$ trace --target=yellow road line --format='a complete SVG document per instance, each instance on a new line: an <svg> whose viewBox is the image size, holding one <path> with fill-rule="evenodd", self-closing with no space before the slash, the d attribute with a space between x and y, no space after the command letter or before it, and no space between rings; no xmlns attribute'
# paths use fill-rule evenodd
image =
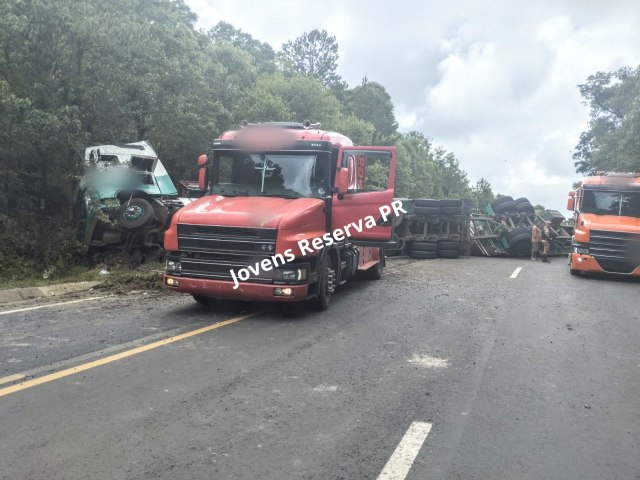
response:
<svg viewBox="0 0 640 480"><path fill-rule="evenodd" d="M204 327L178 335L161 340L112 355L83 364L63 370L14 385L0 389L0 397L33 387L75 374L128 357L169 344L225 326L257 315L260 312L256 312L250 314L239 316Z"/></svg>
<svg viewBox="0 0 640 480"><path fill-rule="evenodd" d="M19 374L15 374L0 378L0 385L2 384L20 380L26 377L26 375L21 373L17 373Z"/></svg>

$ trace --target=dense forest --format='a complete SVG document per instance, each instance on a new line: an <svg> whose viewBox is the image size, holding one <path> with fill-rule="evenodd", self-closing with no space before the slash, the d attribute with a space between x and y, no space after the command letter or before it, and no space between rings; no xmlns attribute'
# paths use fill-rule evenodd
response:
<svg viewBox="0 0 640 480"><path fill-rule="evenodd" d="M174 179L196 176L195 160L221 131L236 127L243 118L253 122L311 120L351 137L357 144L394 145L398 148L397 197L457 198L472 197L480 207L494 199L491 185L484 178L472 186L454 154L436 145L421 132L399 133L390 95L380 83L364 78L359 85L350 86L338 75L338 43L325 31L312 30L281 45L279 50L222 21L207 32L196 28L196 16L182 0L0 0L0 275L27 276L54 266L65 266L80 253L70 223L72 199L85 146L150 140ZM580 171L590 170L597 160L596 132L583 138L577 156ZM583 95L597 104L611 77L598 78L583 87ZM613 128L601 123L619 124L615 118L594 118L594 128ZM624 74L637 80L638 70Z"/></svg>

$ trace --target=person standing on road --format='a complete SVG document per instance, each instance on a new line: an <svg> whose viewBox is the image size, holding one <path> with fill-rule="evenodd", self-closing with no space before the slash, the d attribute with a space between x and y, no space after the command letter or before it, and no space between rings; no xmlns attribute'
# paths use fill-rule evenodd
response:
<svg viewBox="0 0 640 480"><path fill-rule="evenodd" d="M542 238L542 233L540 227L534 223L531 230L532 234L531 239L531 260L538 260L540 255L540 245Z"/></svg>
<svg viewBox="0 0 640 480"><path fill-rule="evenodd" d="M551 237L552 234L551 229L551 221L546 221L542 229L541 235L542 239L541 242L543 246L543 250L542 261L549 264L548 256L550 251Z"/></svg>

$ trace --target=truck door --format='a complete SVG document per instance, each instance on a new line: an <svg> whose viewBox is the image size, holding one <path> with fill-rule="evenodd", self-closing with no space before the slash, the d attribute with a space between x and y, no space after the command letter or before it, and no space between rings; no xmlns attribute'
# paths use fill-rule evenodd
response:
<svg viewBox="0 0 640 480"><path fill-rule="evenodd" d="M392 240L392 232L391 220L393 213L393 209L385 222L382 217L380 209L385 206L390 208L394 195L394 187L396 160L396 147L342 147L339 151L335 185L339 186L340 178L348 177L346 191L334 193L331 220L332 230L342 229L351 224L357 225L349 229L351 239L355 241L383 242ZM369 215L376 220L376 227L366 228L366 219Z"/></svg>

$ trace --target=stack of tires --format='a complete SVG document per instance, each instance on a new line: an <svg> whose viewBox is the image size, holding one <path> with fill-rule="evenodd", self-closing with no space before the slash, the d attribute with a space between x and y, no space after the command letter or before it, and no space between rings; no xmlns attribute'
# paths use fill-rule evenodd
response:
<svg viewBox="0 0 640 480"><path fill-rule="evenodd" d="M438 257L438 244L434 242L414 242L411 246L409 252L409 256L413 258L426 259L434 259Z"/></svg>
<svg viewBox="0 0 640 480"><path fill-rule="evenodd" d="M441 240L437 242L423 242L419 241L412 244L409 251L409 256L413 258L428 259L442 258L453 259L459 258L461 246L459 242L446 240Z"/></svg>
<svg viewBox="0 0 640 480"><path fill-rule="evenodd" d="M506 240L509 246L509 255L516 257L526 257L530 255L531 251L531 227L518 227L506 233Z"/></svg>
<svg viewBox="0 0 640 480"><path fill-rule="evenodd" d="M516 203L518 213L525 214L531 214L535 213L534 207L533 206L529 201L527 198L522 197L514 200L515 205Z"/></svg>
<svg viewBox="0 0 640 480"><path fill-rule="evenodd" d="M500 196L490 204L495 215L496 214L502 214L517 213L518 209L517 204L511 196Z"/></svg>
<svg viewBox="0 0 640 480"><path fill-rule="evenodd" d="M528 199L523 197L515 199L509 196L502 196L493 201L491 205L494 214L513 214L517 213L522 214L532 214L535 212L533 206Z"/></svg>

